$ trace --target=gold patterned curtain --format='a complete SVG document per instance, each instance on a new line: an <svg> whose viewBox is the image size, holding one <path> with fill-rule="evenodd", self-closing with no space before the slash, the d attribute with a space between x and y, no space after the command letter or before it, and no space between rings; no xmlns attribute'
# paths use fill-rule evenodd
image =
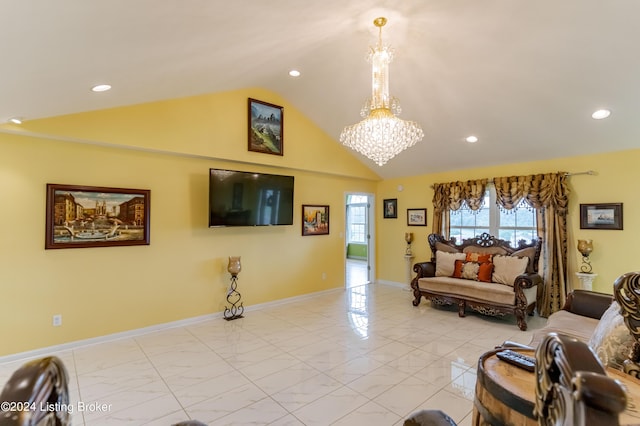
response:
<svg viewBox="0 0 640 426"><path fill-rule="evenodd" d="M433 202L434 208L432 232L440 234L444 236L448 236L450 223L449 218L450 211L455 211L461 208L465 204L472 210L478 210L482 205L488 179L480 179L463 182L459 181L439 184L434 184L434 193Z"/></svg>
<svg viewBox="0 0 640 426"><path fill-rule="evenodd" d="M540 315L546 317L552 313L561 309L566 300L567 286L567 212L569 189L566 181L567 173L563 172L523 176L502 177L493 179L496 190L498 204L502 209L510 210L517 206L523 199L537 211L537 232L543 243L540 270L544 285L538 296L537 306Z"/></svg>

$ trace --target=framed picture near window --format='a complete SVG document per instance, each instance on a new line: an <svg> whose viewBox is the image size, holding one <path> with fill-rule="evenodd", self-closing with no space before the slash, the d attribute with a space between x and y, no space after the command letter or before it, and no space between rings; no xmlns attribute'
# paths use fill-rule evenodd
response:
<svg viewBox="0 0 640 426"><path fill-rule="evenodd" d="M397 218L397 199L384 199L383 202L383 217L386 218Z"/></svg>
<svg viewBox="0 0 640 426"><path fill-rule="evenodd" d="M427 208L418 208L416 209L407 209L407 226L426 226L427 222Z"/></svg>
<svg viewBox="0 0 640 426"><path fill-rule="evenodd" d="M248 114L249 118L248 135L248 150L258 152L283 156L283 107L254 99L248 98Z"/></svg>
<svg viewBox="0 0 640 426"><path fill-rule="evenodd" d="M580 229L598 229L623 230L623 203L608 203L606 204L580 204Z"/></svg>
<svg viewBox="0 0 640 426"><path fill-rule="evenodd" d="M329 234L329 205L302 205L302 236L319 235L325 235Z"/></svg>

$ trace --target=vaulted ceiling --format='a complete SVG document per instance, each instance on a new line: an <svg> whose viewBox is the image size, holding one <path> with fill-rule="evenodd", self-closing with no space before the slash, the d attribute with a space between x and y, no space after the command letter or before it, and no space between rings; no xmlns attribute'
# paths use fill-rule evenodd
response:
<svg viewBox="0 0 640 426"><path fill-rule="evenodd" d="M515 162L636 148L640 147L640 125L635 116L640 110L639 0L402 0L326 0L319 2L299 0L241 1L199 0L0 0L0 63L0 122L19 115L25 120L249 87L261 87L279 93L337 141L344 126L360 121L359 110L371 91L370 65L366 61L367 50L378 38L372 19L382 15L388 19L382 37L396 52L390 67L390 92L402 102L402 118L420 122L426 135L422 141L381 167L361 157L378 175L387 178ZM604 107L613 112L606 120L592 120L591 112ZM93 93L89 87L104 82L113 86L109 92ZM302 75L294 79L287 74L290 69L298 69ZM480 138L474 145L464 141L470 134Z"/></svg>

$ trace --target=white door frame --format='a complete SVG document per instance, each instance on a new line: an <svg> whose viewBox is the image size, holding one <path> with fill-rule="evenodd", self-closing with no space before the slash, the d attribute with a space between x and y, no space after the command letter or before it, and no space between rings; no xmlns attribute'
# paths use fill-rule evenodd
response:
<svg viewBox="0 0 640 426"><path fill-rule="evenodd" d="M366 195L368 203L368 215L367 220L368 234L369 238L367 240L367 259L369 283L375 282L375 221L375 196L373 193L357 192L345 192L344 199L345 225L344 234L344 275L345 287L346 285L346 276L347 272L346 268L347 252L348 220L346 213L347 211L347 203L348 195Z"/></svg>

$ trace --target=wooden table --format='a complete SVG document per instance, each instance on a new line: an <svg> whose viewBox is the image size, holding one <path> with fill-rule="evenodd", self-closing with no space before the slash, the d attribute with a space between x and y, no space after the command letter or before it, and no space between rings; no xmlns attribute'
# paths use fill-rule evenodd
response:
<svg viewBox="0 0 640 426"><path fill-rule="evenodd" d="M538 423L534 416L535 392L535 374L507 363L497 358L496 353L500 350L494 350L485 353L480 357L477 370L477 380L472 422L473 426L496 425L508 425L537 426ZM618 370L607 368L607 375L619 381L625 389L627 397L627 407L620 417L620 424L630 426L640 426L640 380L626 374ZM518 349L512 349L529 356L534 356L534 350Z"/></svg>
<svg viewBox="0 0 640 426"><path fill-rule="evenodd" d="M476 389L472 422L473 426L488 425L504 425L508 424L528 426L537 426L538 422L534 417L535 385L535 374L507 363L497 358L496 353L500 350L494 350L486 353L481 356L478 363ZM534 350L517 349L517 352L530 356L534 355Z"/></svg>

